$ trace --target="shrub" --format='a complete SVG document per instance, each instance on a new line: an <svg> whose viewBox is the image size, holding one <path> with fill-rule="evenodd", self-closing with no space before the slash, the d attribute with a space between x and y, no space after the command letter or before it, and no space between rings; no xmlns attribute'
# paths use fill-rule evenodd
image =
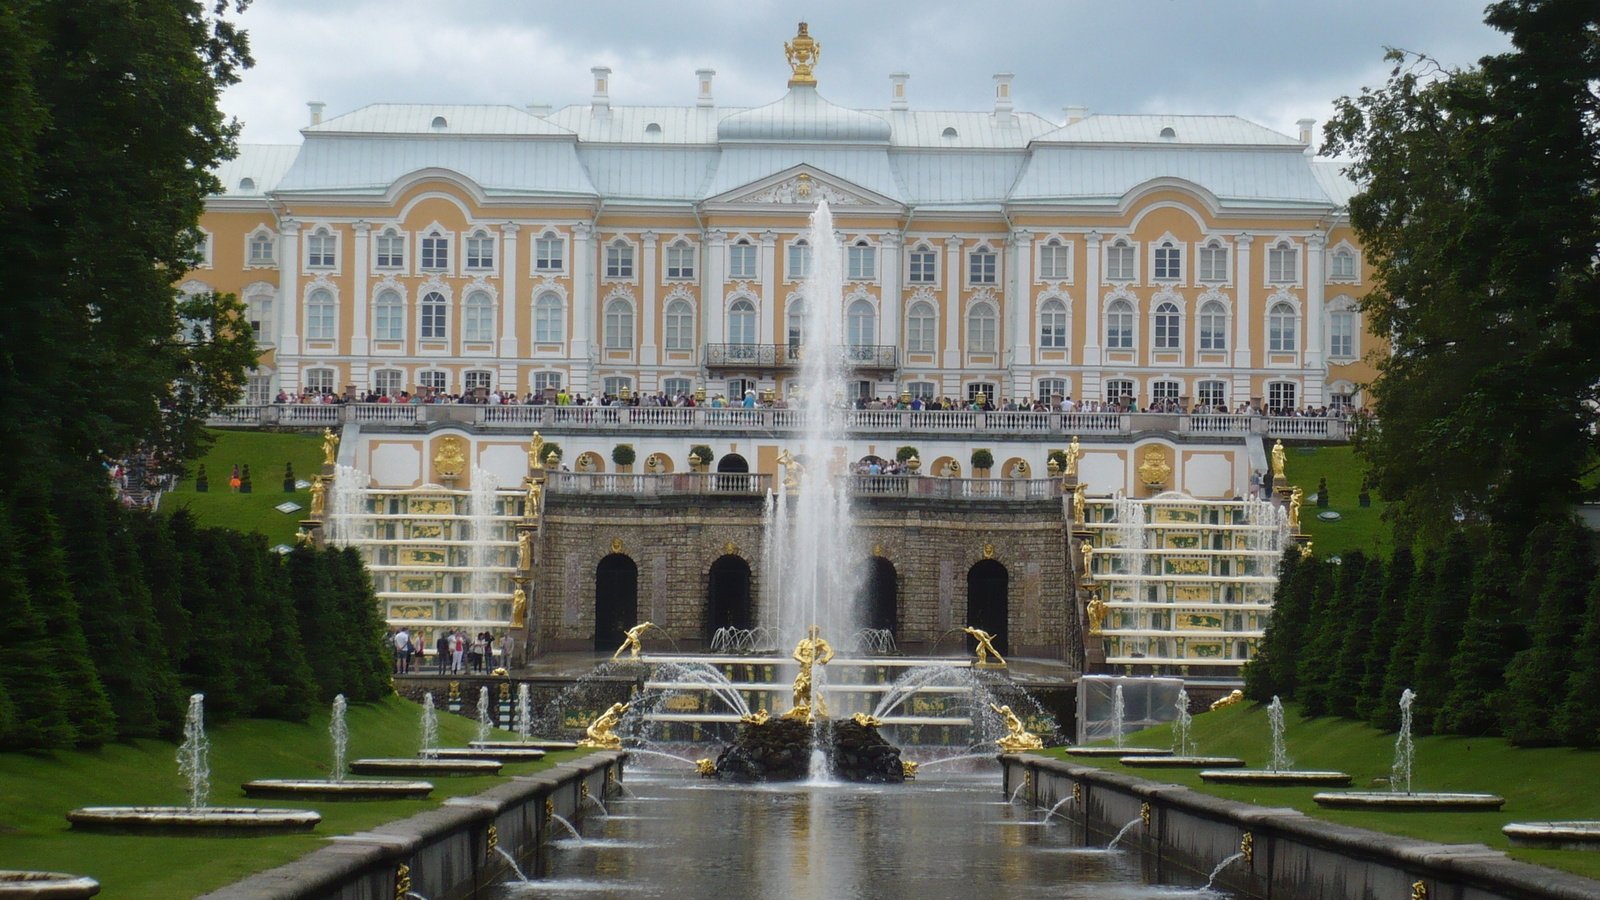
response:
<svg viewBox="0 0 1600 900"><path fill-rule="evenodd" d="M611 456L612 461L619 466L625 466L630 465L635 461L636 455L634 448L631 444L619 444L614 447Z"/></svg>
<svg viewBox="0 0 1600 900"><path fill-rule="evenodd" d="M910 445L906 445L899 448L896 452L896 459L903 463L914 457L918 457L919 455L916 448Z"/></svg>
<svg viewBox="0 0 1600 900"><path fill-rule="evenodd" d="M554 442L547 442L543 445L546 459L553 453L558 463L564 458L564 452L559 444Z"/></svg>
<svg viewBox="0 0 1600 900"><path fill-rule="evenodd" d="M970 459L971 464L974 470L987 470L993 467L994 458L989 449L981 448L973 450Z"/></svg>
<svg viewBox="0 0 1600 900"><path fill-rule="evenodd" d="M691 447L689 453L691 463L697 462L702 465L710 465L715 458L715 454L708 445L698 444Z"/></svg>
<svg viewBox="0 0 1600 900"><path fill-rule="evenodd" d="M1047 459L1055 462L1057 466L1057 471L1065 471L1067 464L1067 455L1065 451L1061 449L1052 449L1047 455Z"/></svg>

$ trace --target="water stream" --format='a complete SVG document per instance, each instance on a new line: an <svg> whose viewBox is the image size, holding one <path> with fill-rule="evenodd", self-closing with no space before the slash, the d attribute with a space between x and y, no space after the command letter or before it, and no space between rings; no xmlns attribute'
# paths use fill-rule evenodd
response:
<svg viewBox="0 0 1600 900"><path fill-rule="evenodd" d="M1126 823L1106 846L1107 851L1115 850L1126 835L1135 827L1142 824L1142 816Z"/></svg>
<svg viewBox="0 0 1600 900"><path fill-rule="evenodd" d="M1238 852L1222 860L1211 872L1202 890L1211 891L1217 878L1227 867L1235 862L1242 860L1246 855L1242 852Z"/></svg>
<svg viewBox="0 0 1600 900"><path fill-rule="evenodd" d="M345 779L347 766L346 761L349 735L346 718L347 714L347 702L344 694L338 694L333 701L329 728L333 751L333 758L329 778L335 783L342 783Z"/></svg>
<svg viewBox="0 0 1600 900"><path fill-rule="evenodd" d="M491 737L493 726L490 707L490 692L488 686L480 686L477 701L477 727L475 740L479 742L487 742Z"/></svg>
<svg viewBox="0 0 1600 900"><path fill-rule="evenodd" d="M1191 736L1192 716L1189 710L1189 698L1185 689L1180 687L1175 705L1177 715L1174 721L1174 738L1173 751L1175 756L1182 757L1193 756L1196 752L1194 743Z"/></svg>
<svg viewBox="0 0 1600 900"><path fill-rule="evenodd" d="M189 797L188 803L189 809L199 809L207 806L210 789L209 742L205 733L204 716L204 694L196 693L190 696L184 728L184 740L177 755L180 772L187 781Z"/></svg>
<svg viewBox="0 0 1600 900"><path fill-rule="evenodd" d="M420 723L419 757L425 759L437 759L438 741L438 719L432 692L427 692L424 697Z"/></svg>
<svg viewBox="0 0 1600 900"><path fill-rule="evenodd" d="M1410 688L1403 691L1399 704L1401 712L1400 730L1397 739L1390 784L1391 790L1411 794L1414 759L1414 744L1412 735L1413 719L1413 705L1416 695Z"/></svg>
<svg viewBox="0 0 1600 900"><path fill-rule="evenodd" d="M520 742L526 743L531 739L533 727L531 709L530 686L527 682L518 684L516 708L516 731Z"/></svg>
<svg viewBox="0 0 1600 900"><path fill-rule="evenodd" d="M1284 736L1284 710L1280 698L1275 695L1268 707L1268 715L1271 734L1271 755L1268 769L1273 772L1281 772L1290 770L1295 765L1287 753Z"/></svg>

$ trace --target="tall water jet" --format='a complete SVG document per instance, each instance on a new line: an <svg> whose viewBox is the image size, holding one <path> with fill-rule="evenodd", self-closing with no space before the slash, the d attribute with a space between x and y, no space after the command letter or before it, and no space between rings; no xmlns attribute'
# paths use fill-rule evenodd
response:
<svg viewBox="0 0 1600 900"><path fill-rule="evenodd" d="M525 743L532 737L532 719L531 710L530 687L526 682L518 685L516 708L516 731L520 742Z"/></svg>
<svg viewBox="0 0 1600 900"><path fill-rule="evenodd" d="M437 757L438 747L438 719L432 693L428 692L424 697L420 723L420 736L419 757L431 761Z"/></svg>
<svg viewBox="0 0 1600 900"><path fill-rule="evenodd" d="M1125 701L1123 687L1120 683L1114 686L1114 695L1112 713L1110 721L1114 746L1119 749L1123 748L1125 743L1124 729L1125 725Z"/></svg>
<svg viewBox="0 0 1600 900"><path fill-rule="evenodd" d="M184 728L184 739L177 756L180 772L188 782L188 809L197 810L207 805L210 785L209 754L209 743L205 733L203 708L204 694L196 693L190 696Z"/></svg>
<svg viewBox="0 0 1600 900"><path fill-rule="evenodd" d="M495 544L494 521L498 513L498 482L493 473L474 467L471 471L472 488L468 499L468 509L471 544L469 554L471 573L470 585L472 618L478 621L486 621L499 618L490 614L490 596L498 597L501 585L501 574L490 570L500 565L499 548Z"/></svg>
<svg viewBox="0 0 1600 900"><path fill-rule="evenodd" d="M1286 786L1309 785L1344 786L1351 782L1352 776L1347 773L1330 770L1299 770L1293 768L1294 763L1288 754L1284 737L1285 725L1283 704L1278 696L1274 696L1267 709L1270 732L1270 757L1267 769L1245 769L1239 768L1202 770L1199 774L1203 781L1218 783Z"/></svg>
<svg viewBox="0 0 1600 900"><path fill-rule="evenodd" d="M1293 761L1287 753L1284 734L1285 727L1283 706L1279 697L1274 695L1268 709L1270 736L1270 752L1269 771L1276 773L1287 771L1293 767Z"/></svg>
<svg viewBox="0 0 1600 900"><path fill-rule="evenodd" d="M1416 695L1411 689L1405 689L1399 701L1401 719L1388 791L1358 791L1318 793L1313 796L1314 802L1323 807L1404 810L1495 811L1504 804L1504 798L1494 794L1466 792L1414 792L1412 780L1415 750L1413 739L1413 706ZM1504 831L1509 835L1515 834L1509 824Z"/></svg>
<svg viewBox="0 0 1600 900"><path fill-rule="evenodd" d="M488 686L480 686L477 702L477 728L475 740L479 742L489 741L493 727L493 723L490 714L490 695Z"/></svg>
<svg viewBox="0 0 1600 900"><path fill-rule="evenodd" d="M1177 715L1174 721L1174 753L1181 757L1192 756L1194 747L1191 736L1192 716L1189 711L1189 698L1185 689L1180 687L1175 705Z"/></svg>
<svg viewBox="0 0 1600 900"><path fill-rule="evenodd" d="M370 475L352 466L338 465L335 469L334 477L328 488L324 528L326 537L330 542L345 543L364 537L371 538L370 518L362 519L367 512L365 491L372 484Z"/></svg>
<svg viewBox="0 0 1600 900"><path fill-rule="evenodd" d="M1399 704L1401 712L1400 730L1396 742L1395 756L1392 768L1390 786L1391 790L1411 794L1414 757L1414 744L1412 735L1414 692L1408 688L1403 691Z"/></svg>
<svg viewBox="0 0 1600 900"><path fill-rule="evenodd" d="M333 702L329 729L333 748L333 759L329 779L335 783L343 783L346 773L346 757L348 744L347 703L344 694L338 694Z"/></svg>

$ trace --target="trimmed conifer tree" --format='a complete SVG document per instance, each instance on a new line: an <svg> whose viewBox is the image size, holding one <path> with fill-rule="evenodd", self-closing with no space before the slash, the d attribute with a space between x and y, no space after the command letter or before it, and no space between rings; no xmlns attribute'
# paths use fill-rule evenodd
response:
<svg viewBox="0 0 1600 900"><path fill-rule="evenodd" d="M251 651L250 665L260 667L263 677L252 714L257 716L303 722L317 703L317 686L306 660L307 653L337 654L335 645L341 638L339 634L304 635L287 587L287 580L280 561L273 558L264 538L258 533L236 537L239 557L244 568L245 604L255 615L256 642Z"/></svg>
<svg viewBox="0 0 1600 900"><path fill-rule="evenodd" d="M334 580L343 624L347 654L345 691L350 698L371 701L380 699L392 691L392 666L386 645L386 626L367 570L359 552L352 547L328 552L334 567Z"/></svg>
<svg viewBox="0 0 1600 900"><path fill-rule="evenodd" d="M302 544L285 557L284 572L287 593L294 605L302 638L312 650L307 656L307 662L320 699L327 700L346 689L345 645L348 638L338 615L332 572L322 553Z"/></svg>
<svg viewBox="0 0 1600 900"><path fill-rule="evenodd" d="M164 737L175 737L180 734L186 711L185 699L187 695L181 670L190 640L194 639L190 616L183 604L182 587L183 566L173 539L173 521L179 516L163 517L146 512L134 512L129 515L129 533L138 554L156 623L172 680L170 704L158 708ZM191 517L188 521L191 531L193 522Z"/></svg>
<svg viewBox="0 0 1600 900"><path fill-rule="evenodd" d="M1507 667L1514 655L1527 646L1527 631L1523 624L1516 589L1518 564L1521 555L1506 546L1506 539L1491 539L1489 554L1481 559L1475 573L1472 598L1460 641L1450 665L1452 688L1436 720L1436 731L1471 736L1499 734L1499 694L1503 687Z"/></svg>
<svg viewBox="0 0 1600 900"><path fill-rule="evenodd" d="M1358 690L1354 711L1357 718L1371 722L1376 712L1384 705L1383 692L1389 664L1406 610L1410 585L1415 573L1415 561L1409 545L1400 545L1394 552L1387 566L1386 577L1374 616L1361 685Z"/></svg>
<svg viewBox="0 0 1600 900"><path fill-rule="evenodd" d="M1315 598L1306 637L1305 650L1298 662L1297 676L1299 684L1296 697L1301 703L1300 712L1305 718L1328 714L1330 681L1347 628L1346 608L1360 567L1335 566L1320 559L1310 570L1315 584Z"/></svg>
<svg viewBox="0 0 1600 900"><path fill-rule="evenodd" d="M1473 542L1466 533L1458 530L1449 537L1433 583L1433 589L1426 598L1423 632L1412 687L1418 696L1413 707L1414 725L1417 733L1433 733L1436 718L1453 689L1451 661L1459 645L1471 603L1476 557Z"/></svg>
<svg viewBox="0 0 1600 900"><path fill-rule="evenodd" d="M149 518L147 513L121 516L121 523L112 536L112 561L122 588L124 603L133 630L128 638L129 653L135 652L141 657L137 675L143 682L139 690L150 697L150 720L123 726L122 737L158 737L175 733L186 712L185 700L170 651L169 637L160 624L151 588L152 579L141 557L136 535L136 519Z"/></svg>
<svg viewBox="0 0 1600 900"><path fill-rule="evenodd" d="M220 722L242 714L240 695L242 690L237 664L232 658L235 631L238 627L237 600L239 589L236 561L227 543L216 540L212 529L199 528L189 511L180 509L169 518L171 540L178 561L178 595L187 615L190 638L184 642L177 669L185 692L207 694L207 719Z"/></svg>
<svg viewBox="0 0 1600 900"><path fill-rule="evenodd" d="M1343 610L1347 623L1342 646L1328 684L1328 709L1332 714L1349 718L1357 715L1357 707L1367 676L1367 666L1385 586L1382 560L1376 557L1368 558L1358 550L1343 557L1343 567L1350 570L1352 592Z"/></svg>
<svg viewBox="0 0 1600 900"><path fill-rule="evenodd" d="M1567 678L1572 672L1574 643L1582 630L1585 602L1595 576L1594 563L1586 528L1572 520L1556 526L1538 529L1530 536L1530 562L1534 545L1549 546L1547 570L1534 614L1531 646L1515 655L1506 670L1505 687L1499 699L1501 731L1512 743L1522 746L1548 746L1558 744L1561 738L1550 703L1564 701Z"/></svg>
<svg viewBox="0 0 1600 900"><path fill-rule="evenodd" d="M1415 686L1417 674L1417 665L1426 633L1427 611L1438 580L1437 574L1445 556L1442 551L1435 549L1425 552L1406 591L1403 610L1393 640L1381 687L1374 699L1368 722L1375 727L1388 731L1397 731L1400 725L1400 713L1396 704L1405 690ZM1391 574L1396 567L1391 562Z"/></svg>
<svg viewBox="0 0 1600 900"><path fill-rule="evenodd" d="M10 516L6 508L0 504L0 620L6 624L0 631L0 686L13 699L14 715L8 728L0 733L0 745L8 749L27 750L71 747L78 734L69 717L67 692L51 658L49 646L42 638L46 624L33 605L27 581L17 564Z"/></svg>
<svg viewBox="0 0 1600 900"><path fill-rule="evenodd" d="M1582 629L1573 647L1571 666L1563 697L1555 712L1554 725L1563 744L1582 747L1600 746L1600 664L1600 577L1592 583L1586 598Z"/></svg>
<svg viewBox="0 0 1600 900"><path fill-rule="evenodd" d="M1279 562L1278 579L1274 592L1272 613L1255 657L1248 661L1243 668L1246 695L1251 699L1265 704L1275 695L1290 698L1294 697L1296 652L1300 646L1310 612L1308 598L1301 591L1301 573L1305 564L1297 544L1286 548Z"/></svg>

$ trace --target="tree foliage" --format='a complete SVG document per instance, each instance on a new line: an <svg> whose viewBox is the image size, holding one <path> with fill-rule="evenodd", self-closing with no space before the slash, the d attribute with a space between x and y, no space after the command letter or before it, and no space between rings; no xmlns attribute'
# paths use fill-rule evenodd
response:
<svg viewBox="0 0 1600 900"><path fill-rule="evenodd" d="M1394 353L1380 360L1372 395L1382 428L1365 432L1361 443L1378 490L1406 517L1425 528L1444 529L1458 513L1488 517L1507 527L1522 527L1563 514L1595 449L1595 405L1600 378L1600 310L1596 261L1600 244L1600 7L1589 0L1503 0L1488 7L1487 23L1509 34L1513 48L1467 70L1445 70L1426 57L1391 50L1393 69L1385 86L1341 99L1326 129L1325 153L1351 159L1346 171L1364 188L1350 203L1350 217L1377 278L1361 306L1374 332L1391 336Z"/></svg>

